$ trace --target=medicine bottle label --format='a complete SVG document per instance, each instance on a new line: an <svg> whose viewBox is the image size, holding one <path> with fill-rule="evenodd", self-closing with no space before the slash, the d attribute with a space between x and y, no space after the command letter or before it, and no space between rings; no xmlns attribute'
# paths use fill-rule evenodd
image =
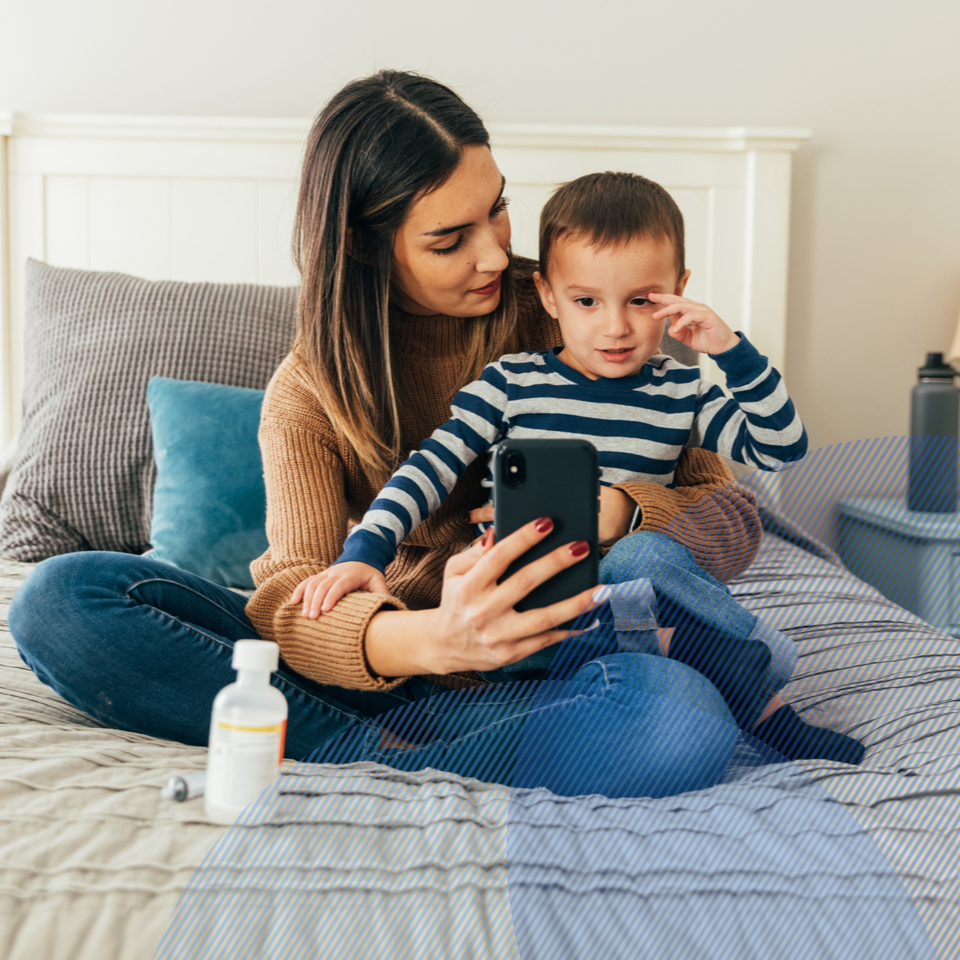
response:
<svg viewBox="0 0 960 960"><path fill-rule="evenodd" d="M260 726L237 724L219 720L214 722L207 790L214 802L232 807L242 807L252 801L270 784L276 779L283 754L286 720L274 725Z"/></svg>

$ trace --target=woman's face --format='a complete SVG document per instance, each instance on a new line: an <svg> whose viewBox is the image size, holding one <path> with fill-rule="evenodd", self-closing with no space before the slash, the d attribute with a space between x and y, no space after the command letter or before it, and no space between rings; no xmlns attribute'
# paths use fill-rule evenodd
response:
<svg viewBox="0 0 960 960"><path fill-rule="evenodd" d="M392 276L392 300L405 312L425 316L442 314L459 317L480 316L491 312L499 304L501 274L508 264L507 250L510 241L511 231L503 189L504 180L487 146L464 147L461 163L444 185L416 200L396 236Z"/></svg>

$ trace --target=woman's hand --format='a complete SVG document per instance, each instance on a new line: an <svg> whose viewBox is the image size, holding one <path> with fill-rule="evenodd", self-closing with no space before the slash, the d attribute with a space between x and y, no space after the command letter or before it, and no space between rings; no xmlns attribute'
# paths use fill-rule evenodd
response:
<svg viewBox="0 0 960 960"><path fill-rule="evenodd" d="M446 674L464 671L491 670L519 661L545 647L563 640L570 632L557 627L596 605L593 597L598 588L594 586L566 600L538 609L518 612L512 608L534 588L558 572L582 560L590 552L585 540L563 545L520 569L500 585L496 582L514 560L548 535L554 525L548 517L526 524L496 544L492 529L467 549L447 560L439 608L416 612L384 611L373 617L366 635L366 656L371 669L382 676L402 676L410 674Z"/></svg>
<svg viewBox="0 0 960 960"><path fill-rule="evenodd" d="M437 610L438 634L443 640L435 651L435 672L443 674L467 670L488 670L514 663L564 638L569 631L555 629L560 624L575 618L593 605L594 587L567 600L542 608L518 613L512 608L534 588L562 570L583 559L590 550L584 540L564 545L518 571L502 584L496 582L512 562L550 533L554 524L548 517L525 525L499 543L495 543L492 529L467 550L449 559L446 566L440 606Z"/></svg>
<svg viewBox="0 0 960 960"><path fill-rule="evenodd" d="M349 561L332 565L321 573L308 578L296 586L291 598L291 604L303 603L302 617L317 619L321 613L329 612L340 598L348 593L362 589L368 592L389 594L389 589L382 573L375 567L357 561Z"/></svg>
<svg viewBox="0 0 960 960"><path fill-rule="evenodd" d="M600 506L598 530L598 537L600 545L606 545L614 543L630 532L629 525L636 507L635 502L622 491L606 486L600 486ZM494 510L492 504L472 510L468 515L470 523L492 522L494 518Z"/></svg>

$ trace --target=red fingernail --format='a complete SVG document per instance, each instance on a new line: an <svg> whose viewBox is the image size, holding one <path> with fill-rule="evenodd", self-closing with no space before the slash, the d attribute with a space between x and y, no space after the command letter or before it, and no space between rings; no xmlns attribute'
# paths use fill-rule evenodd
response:
<svg viewBox="0 0 960 960"><path fill-rule="evenodd" d="M535 530L541 533L545 533L549 531L553 528L553 522L551 518L547 517L542 517L535 522Z"/></svg>
<svg viewBox="0 0 960 960"><path fill-rule="evenodd" d="M485 547L489 546L494 534L494 531L492 527L490 527L484 533L482 541L482 545Z"/></svg>
<svg viewBox="0 0 960 960"><path fill-rule="evenodd" d="M588 542L584 540L579 540L570 545L569 550L574 557L579 557L589 552L590 546Z"/></svg>

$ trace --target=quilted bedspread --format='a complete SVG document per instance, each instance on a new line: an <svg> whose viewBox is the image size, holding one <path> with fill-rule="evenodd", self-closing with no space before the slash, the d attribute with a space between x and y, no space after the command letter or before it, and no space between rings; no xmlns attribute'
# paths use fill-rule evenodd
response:
<svg viewBox="0 0 960 960"><path fill-rule="evenodd" d="M5 625L6 607L32 566L0 559L0 955L8 960L91 960L160 957L504 958L605 957L960 957L960 886L958 876L960 645L890 602L835 563L768 534L757 562L732 587L739 600L795 639L800 665L784 695L808 720L853 734L869 745L861 768L829 763L744 765L713 789L662 800L555 797L544 790L518 791L430 770L408 775L372 763L340 767L291 764L262 803L230 830L208 822L199 799L180 804L161 799L159 789L169 776L204 766L206 750L106 728L65 703L22 664Z"/></svg>

